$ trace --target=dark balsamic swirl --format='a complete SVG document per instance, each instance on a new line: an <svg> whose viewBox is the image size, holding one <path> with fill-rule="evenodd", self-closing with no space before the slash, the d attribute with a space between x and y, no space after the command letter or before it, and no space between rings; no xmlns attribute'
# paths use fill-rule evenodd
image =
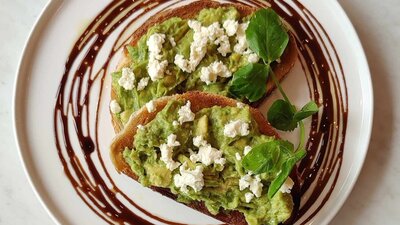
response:
<svg viewBox="0 0 400 225"><path fill-rule="evenodd" d="M147 1L122 0L110 2L89 25L74 45L67 60L58 91L54 111L54 127L56 146L65 174L80 197L96 214L110 224L131 224L144 225L153 223L141 217L130 209L134 208L153 220L172 225L181 224L157 217L135 203L135 196L128 196L117 187L105 166L99 149L105 146L99 146L99 121L100 105L109 103L101 101L103 89L111 60L129 40L122 35L138 20L157 7L157 11L176 6L180 1ZM306 75L310 97L318 102L321 107L319 115L313 115L307 147L308 154L293 171L291 177L295 178L295 184L292 194L296 205L291 218L285 224L306 224L318 213L328 200L335 186L340 173L347 122L347 90L342 67L337 53L325 30L312 13L297 1L288 2L280 0L267 2L259 0L239 1L231 1L258 7L272 7L286 23L295 37L301 64ZM106 61L102 63L99 69L94 70L94 66L99 60L99 51L108 48L105 44L112 34L118 36L110 49ZM89 106L94 100L96 107ZM76 138L80 144L73 144ZM96 163L94 159L98 160L100 164Z"/></svg>

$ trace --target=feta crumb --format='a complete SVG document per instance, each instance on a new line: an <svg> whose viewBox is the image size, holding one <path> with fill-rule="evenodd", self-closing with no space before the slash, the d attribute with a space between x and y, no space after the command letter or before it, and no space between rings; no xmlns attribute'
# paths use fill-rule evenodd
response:
<svg viewBox="0 0 400 225"><path fill-rule="evenodd" d="M140 91L144 89L148 84L149 83L149 79L147 76L146 78L142 78L139 82L137 86L137 90Z"/></svg>
<svg viewBox="0 0 400 225"><path fill-rule="evenodd" d="M180 146L180 142L179 142L175 139L177 139L177 136L174 134L170 134L167 138L167 145L170 147L175 147Z"/></svg>
<svg viewBox="0 0 400 225"><path fill-rule="evenodd" d="M166 69L168 65L168 61L167 60L161 61L154 59L149 59L148 68L148 73L152 81L155 81L164 77L164 74Z"/></svg>
<svg viewBox="0 0 400 225"><path fill-rule="evenodd" d="M196 32L200 32L202 26L200 22L195 20L189 20L188 22L188 26Z"/></svg>
<svg viewBox="0 0 400 225"><path fill-rule="evenodd" d="M219 45L218 51L224 56L231 52L231 48L229 38L225 33L224 29L221 27L220 23L216 22L207 27L202 26L200 22L193 20L188 20L188 26L194 31L193 40L190 46L190 54L189 59L185 59L183 55L179 54L175 55L174 63L183 71L189 73L193 72L200 63L205 56L207 52L207 44L211 43L212 44Z"/></svg>
<svg viewBox="0 0 400 225"><path fill-rule="evenodd" d="M160 59L161 57L160 52L161 54L162 48L163 43L164 44L166 35L164 34L155 33L148 38L147 42L146 42L148 47L149 53L150 56L148 57L151 58ZM153 57L150 57L151 55Z"/></svg>
<svg viewBox="0 0 400 225"><path fill-rule="evenodd" d="M248 174L244 175L244 176L240 178L239 183L239 190L241 191L249 187L250 185L251 180L252 182L252 178L250 174Z"/></svg>
<svg viewBox="0 0 400 225"><path fill-rule="evenodd" d="M250 192L249 192L245 194L245 199L246 203L250 203L253 198L254 198L254 194Z"/></svg>
<svg viewBox="0 0 400 225"><path fill-rule="evenodd" d="M220 61L216 61L212 63L207 67L203 67L201 70L201 72L200 79L208 85L211 83L217 82L216 81L218 76L223 77L231 77L232 75L227 66Z"/></svg>
<svg viewBox="0 0 400 225"><path fill-rule="evenodd" d="M263 185L259 176L260 175L257 175L253 177L251 177L253 176L249 173L239 179L239 190L241 191L247 188L249 188L252 193L257 197L260 197L262 192Z"/></svg>
<svg viewBox="0 0 400 225"><path fill-rule="evenodd" d="M117 114L121 112L122 109L121 108L119 104L116 100L112 100L110 103L110 110L113 114Z"/></svg>
<svg viewBox="0 0 400 225"><path fill-rule="evenodd" d="M173 152L173 148L181 145L180 144L176 139L178 137L174 134L170 134L167 138L167 143L165 144L161 144L160 146L161 156L160 160L164 162L165 163L167 168L172 171L176 169L176 168L180 166L180 164L179 162L175 162L172 158Z"/></svg>
<svg viewBox="0 0 400 225"><path fill-rule="evenodd" d="M148 112L151 113L155 111L156 109L155 108L154 101L152 100L145 104L146 107Z"/></svg>
<svg viewBox="0 0 400 225"><path fill-rule="evenodd" d="M226 57L227 54L232 52L230 43L229 38L227 35L223 35L219 37L218 38L214 43L217 45L219 45L219 48L217 50L222 56Z"/></svg>
<svg viewBox="0 0 400 225"><path fill-rule="evenodd" d="M186 105L182 106L178 111L178 121L182 124L186 122L190 122L194 120L195 116L195 115L191 110L191 102L189 101L187 101Z"/></svg>
<svg viewBox="0 0 400 225"><path fill-rule="evenodd" d="M237 152L235 155L236 159L239 161L242 159L240 154Z"/></svg>
<svg viewBox="0 0 400 225"><path fill-rule="evenodd" d="M294 184L293 180L289 177L288 177L285 182L281 187L279 191L283 193L291 193L291 189L292 189Z"/></svg>
<svg viewBox="0 0 400 225"><path fill-rule="evenodd" d="M219 164L223 166L225 164L226 160L226 159L222 157L222 151L212 147L210 144L207 144L199 147L199 150L197 154L193 154L190 156L190 160L195 163L196 162L200 162L207 166L211 165L212 164Z"/></svg>
<svg viewBox="0 0 400 225"><path fill-rule="evenodd" d="M261 182L261 180L259 176L260 175L256 175L252 182L251 181L250 186L249 188L257 198L261 196L263 185Z"/></svg>
<svg viewBox="0 0 400 225"><path fill-rule="evenodd" d="M148 69L148 73L152 81L154 81L163 78L164 76L165 71L168 65L168 61L166 60L161 61L162 55L160 54L162 50L162 46L165 41L165 34L163 34L155 33L148 38L147 43L148 48L149 52L149 62L147 68Z"/></svg>
<svg viewBox="0 0 400 225"><path fill-rule="evenodd" d="M204 139L202 135L198 136L197 136L193 138L193 145L197 147L205 146L207 145L207 141L205 140Z"/></svg>
<svg viewBox="0 0 400 225"><path fill-rule="evenodd" d="M234 120L236 121L232 121L224 126L224 134L225 136L233 138L239 135L242 136L247 136L249 133L249 123L247 123L241 120Z"/></svg>
<svg viewBox="0 0 400 225"><path fill-rule="evenodd" d="M245 146L244 151L244 155L247 155L252 149L252 147L250 146Z"/></svg>
<svg viewBox="0 0 400 225"><path fill-rule="evenodd" d="M172 47L175 47L176 45L176 44L175 40L173 36L169 36L169 41Z"/></svg>
<svg viewBox="0 0 400 225"><path fill-rule="evenodd" d="M172 122L172 124L174 127L178 127L179 126L179 122L175 120Z"/></svg>
<svg viewBox="0 0 400 225"><path fill-rule="evenodd" d="M236 33L239 27L239 25L238 21L227 19L229 20L224 21L223 26L225 30L227 35L230 36L234 36Z"/></svg>
<svg viewBox="0 0 400 225"><path fill-rule="evenodd" d="M137 129L140 130L144 130L144 126L140 124L138 126L137 124Z"/></svg>
<svg viewBox="0 0 400 225"><path fill-rule="evenodd" d="M175 55L175 57L174 61L175 65L177 65L182 71L190 73L191 72L192 72L190 64L190 62L184 58L184 56L180 54L179 54Z"/></svg>
<svg viewBox="0 0 400 225"><path fill-rule="evenodd" d="M134 88L135 76L135 75L132 69L127 67L123 68L122 69L122 75L118 81L118 84L126 90L131 90Z"/></svg>
<svg viewBox="0 0 400 225"><path fill-rule="evenodd" d="M173 152L173 147L169 146L167 145L169 144L161 144L160 146L161 156L160 160L164 162L166 164L167 170L168 168L171 172L180 166L180 163L179 162L175 162L172 158Z"/></svg>
<svg viewBox="0 0 400 225"><path fill-rule="evenodd" d="M186 161L181 167L180 165L180 174L176 174L174 177L174 183L176 187L180 188L181 192L188 193L188 186L192 188L196 192L200 191L203 187L204 186L203 171L203 167L199 166L196 166L195 170L186 169L187 163L186 165Z"/></svg>
<svg viewBox="0 0 400 225"><path fill-rule="evenodd" d="M237 102L236 106L238 106L236 107L241 109L244 108L246 105L245 104L241 102Z"/></svg>
<svg viewBox="0 0 400 225"><path fill-rule="evenodd" d="M244 22L246 23L239 24L236 34L236 40L237 42L235 46L234 45L234 50L236 53L243 54L249 47L246 36L246 33L245 33L248 27L249 23L250 22Z"/></svg>
<svg viewBox="0 0 400 225"><path fill-rule="evenodd" d="M254 53L249 54L247 57L249 58L247 58L249 63L257 63L260 59L258 55Z"/></svg>

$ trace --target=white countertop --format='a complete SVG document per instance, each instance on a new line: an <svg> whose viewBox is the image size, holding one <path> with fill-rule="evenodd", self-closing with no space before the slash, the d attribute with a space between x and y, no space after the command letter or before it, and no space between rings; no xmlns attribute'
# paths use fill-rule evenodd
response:
<svg viewBox="0 0 400 225"><path fill-rule="evenodd" d="M343 207L331 223L333 225L351 224L356 225L387 225L400 224L400 104L395 104L398 95L395 90L400 90L400 1L394 0L377 1L373 0L339 0L356 28L366 52L371 68L375 102L374 122L371 143L364 167L353 191ZM19 158L13 135L11 108L13 86L18 62L25 42L36 19L48 0L0 0L0 93L0 224L11 225L16 224L47 225L54 224L36 198L23 171Z"/></svg>

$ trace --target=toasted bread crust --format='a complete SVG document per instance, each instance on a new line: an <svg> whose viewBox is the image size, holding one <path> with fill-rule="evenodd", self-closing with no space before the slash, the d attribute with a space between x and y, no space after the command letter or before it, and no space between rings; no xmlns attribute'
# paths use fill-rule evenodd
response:
<svg viewBox="0 0 400 225"><path fill-rule="evenodd" d="M135 113L122 131L115 138L111 146L111 158L118 172L121 172L136 180L138 179L138 175L134 174L129 165L125 161L123 157L123 152L126 147L133 149L134 137L137 131L137 125L144 125L152 121L155 117L167 104L170 100L175 99L188 100L192 102L191 110L195 113L205 108L209 108L213 106L229 106L236 107L238 101L225 97L208 93L194 91L196 92L188 92L181 95L178 95L163 97L154 101L156 111L149 113L145 107L144 107ZM217 215L213 215L208 211L203 202L194 202L188 205L188 206L199 211L229 224L247 224L243 214L237 211L222 212ZM263 115L258 109L250 108L253 119L257 122L260 132L265 135L279 137L278 135L265 119ZM176 197L168 189L156 187L152 187L152 189L168 197L175 199Z"/></svg>
<svg viewBox="0 0 400 225"><path fill-rule="evenodd" d="M140 38L147 33L148 29L158 23L160 23L173 17L179 17L185 19L194 18L203 8L216 8L226 6L233 6L244 16L249 15L258 9L241 4L232 4L226 3L222 4L211 0L202 0L177 8L167 10L159 13L148 20L132 34L130 45L136 45ZM278 80L282 80L294 65L297 58L297 49L294 37L290 34L289 44L281 58L281 63L274 65L273 69ZM117 70L129 65L130 61L127 50L125 49L123 56L117 68ZM112 113L112 121L114 129L118 134L123 128L123 124ZM268 96L275 88L274 84L270 79L267 84L267 92L263 99L253 104L254 107L258 106L266 96ZM111 99L116 99L116 92L112 87L111 94Z"/></svg>

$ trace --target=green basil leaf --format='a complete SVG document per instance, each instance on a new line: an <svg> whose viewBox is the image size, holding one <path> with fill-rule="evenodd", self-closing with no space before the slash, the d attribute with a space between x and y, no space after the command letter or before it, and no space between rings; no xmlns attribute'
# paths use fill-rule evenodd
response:
<svg viewBox="0 0 400 225"><path fill-rule="evenodd" d="M307 152L303 149L296 152L289 158L283 163L281 172L278 175L271 183L268 190L268 197L271 199L279 190L289 176L292 170L296 163L302 159L303 159Z"/></svg>
<svg viewBox="0 0 400 225"><path fill-rule="evenodd" d="M256 63L257 64L249 64L241 68L236 72L234 73L230 88L229 90L232 95L239 98L246 97L250 102L254 102L260 99L265 95L266 91L266 83L268 78L269 72L269 66L264 65Z"/></svg>
<svg viewBox="0 0 400 225"><path fill-rule="evenodd" d="M280 130L285 131L290 131L294 130L297 126L297 121L294 120L295 108L288 102L284 100L280 99L278 99L273 103L268 111L267 116L268 120L272 126Z"/></svg>
<svg viewBox="0 0 400 225"><path fill-rule="evenodd" d="M253 172L254 174L258 174L266 172L271 172L277 164L281 158L279 146L279 142L275 140L274 141L266 142L253 147L251 151L243 158L242 162L242 166L246 169Z"/></svg>
<svg viewBox="0 0 400 225"><path fill-rule="evenodd" d="M247 30L246 31L246 36L251 50L258 54L265 62L270 63L280 58L284 51L289 41L289 36L276 12L270 8L266 9L261 9L256 12L251 19Z"/></svg>
<svg viewBox="0 0 400 225"><path fill-rule="evenodd" d="M289 176L295 164L299 161L306 155L306 151L302 149L294 153L294 145L288 141L280 140L274 140L272 141L266 142L253 147L251 151L244 157L242 161L242 165L245 169L254 173L255 174L267 173L273 175L273 179L269 187L268 192L268 197L272 198L280 188Z"/></svg>
<svg viewBox="0 0 400 225"><path fill-rule="evenodd" d="M310 116L311 116L319 111L318 106L314 101L311 101L305 105L300 111L296 112L294 116L294 120L299 121L300 121Z"/></svg>

